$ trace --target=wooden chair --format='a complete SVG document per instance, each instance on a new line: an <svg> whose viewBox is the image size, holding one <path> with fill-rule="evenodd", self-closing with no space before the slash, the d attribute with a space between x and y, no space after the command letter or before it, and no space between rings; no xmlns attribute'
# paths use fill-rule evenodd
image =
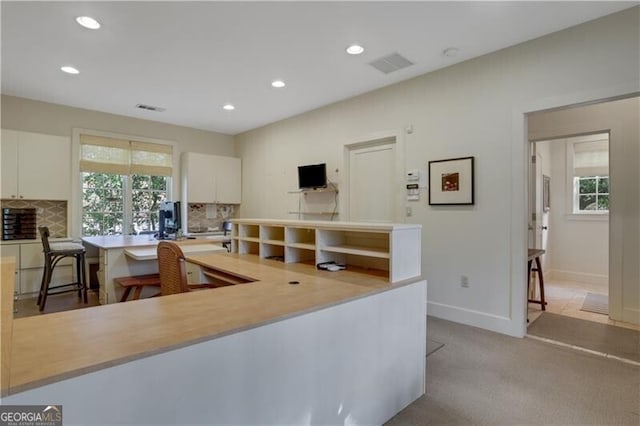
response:
<svg viewBox="0 0 640 426"><path fill-rule="evenodd" d="M157 256L159 269L161 293L162 296L187 292L191 290L210 288L215 288L215 285L207 284L188 284L185 262L185 257L181 249L176 243L168 241L159 241L157 249Z"/></svg>
<svg viewBox="0 0 640 426"><path fill-rule="evenodd" d="M148 275L118 277L113 280L125 289L119 302L126 302L132 290L134 290L134 294L132 300L139 300L142 290L145 286L160 287L160 278L159 274L150 274Z"/></svg>
<svg viewBox="0 0 640 426"><path fill-rule="evenodd" d="M85 262L85 247L80 243L71 242L55 243L49 244L49 239L50 233L48 227L44 226L38 228L43 246L44 260L44 266L42 279L37 302L40 311L44 310L48 294L52 295L76 291L78 292L78 297L83 299L84 304L88 303L87 292ZM61 260L68 257L73 257L75 261L76 282L65 284L61 284L50 286L54 268Z"/></svg>

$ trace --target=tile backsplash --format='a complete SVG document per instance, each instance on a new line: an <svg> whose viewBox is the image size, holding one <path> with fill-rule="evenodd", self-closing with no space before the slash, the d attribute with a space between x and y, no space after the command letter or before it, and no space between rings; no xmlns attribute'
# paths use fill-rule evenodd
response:
<svg viewBox="0 0 640 426"><path fill-rule="evenodd" d="M188 206L187 232L203 232L210 228L221 228L222 222L235 216L235 205L191 203Z"/></svg>
<svg viewBox="0 0 640 426"><path fill-rule="evenodd" d="M29 200L3 200L0 201L1 208L36 208L36 220L37 226L48 226L52 238L67 237L67 201Z"/></svg>

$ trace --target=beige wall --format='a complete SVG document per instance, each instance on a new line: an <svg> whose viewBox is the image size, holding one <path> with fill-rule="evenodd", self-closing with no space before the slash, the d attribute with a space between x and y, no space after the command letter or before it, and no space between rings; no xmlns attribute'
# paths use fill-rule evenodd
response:
<svg viewBox="0 0 640 426"><path fill-rule="evenodd" d="M565 110L532 114L529 118L529 135L532 140L604 131L610 131L610 173L611 183L609 249L610 314L612 318L640 324L640 155L640 98L635 97L630 99L567 109ZM602 223L594 225L602 227Z"/></svg>
<svg viewBox="0 0 640 426"><path fill-rule="evenodd" d="M423 224L423 247L422 270L429 283L429 310L432 315L520 336L525 330L524 291L526 236L526 135L523 112L544 108L560 99L582 99L618 91L620 87L640 90L639 65L639 9L632 9L397 84L236 136L237 151L243 160L243 199L241 217L287 217L292 195L286 192L296 188L296 165L326 162L331 180L345 187L340 174L343 144L380 132L401 132L406 145L405 168L426 170L428 160L476 156L476 204L470 207L429 207L423 190L420 202L410 204L414 214L406 222ZM469 288L461 288L460 275L469 276ZM403 130L409 125L414 126L411 135ZM399 183L396 191L404 191ZM639 252L630 247L630 254Z"/></svg>
<svg viewBox="0 0 640 426"><path fill-rule="evenodd" d="M1 127L16 130L71 137L73 128L81 128L141 137L162 139L177 142L181 152L197 152L228 156L235 156L233 136L151 121L71 107L10 96L2 95L1 100Z"/></svg>

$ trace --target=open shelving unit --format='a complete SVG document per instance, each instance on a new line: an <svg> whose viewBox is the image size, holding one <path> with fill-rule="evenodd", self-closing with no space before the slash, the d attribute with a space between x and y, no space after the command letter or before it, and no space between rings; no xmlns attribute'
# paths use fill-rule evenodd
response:
<svg viewBox="0 0 640 426"><path fill-rule="evenodd" d="M419 276L421 265L421 225L363 223L320 221L295 221L260 219L234 219L233 223L232 246L233 251L240 254L253 254L265 258L277 258L287 263L310 262L319 263L331 261L364 270L376 275L385 274L392 283Z"/></svg>

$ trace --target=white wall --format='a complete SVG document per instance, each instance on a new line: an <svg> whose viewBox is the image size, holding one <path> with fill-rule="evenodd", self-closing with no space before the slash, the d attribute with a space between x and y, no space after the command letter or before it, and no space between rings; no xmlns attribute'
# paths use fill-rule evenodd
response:
<svg viewBox="0 0 640 426"><path fill-rule="evenodd" d="M296 186L296 165L326 162L330 171L341 166L342 145L377 132L399 131L412 124L413 134L405 134L406 152L405 169L426 169L427 161L473 155L476 159L476 202L474 206L429 208L423 193L421 202L412 204L414 215L406 220L424 225L422 270L429 283L429 310L432 315L520 336L525 331L526 199L526 134L523 115L533 105L557 105L558 99L580 100L623 90L640 90L639 71L639 11L637 7L632 9L394 85L236 136L237 151L243 160L243 201L241 217L287 218L288 191ZM339 172L332 172L329 177L340 185L344 185ZM469 288L460 287L461 274L469 276Z"/></svg>
<svg viewBox="0 0 640 426"><path fill-rule="evenodd" d="M173 141L177 142L181 152L189 151L228 156L235 156L235 150L233 137L229 135L168 124L66 106L10 96L2 95L1 100L1 124L2 128L54 135L72 137L72 128L80 128L120 134Z"/></svg>
<svg viewBox="0 0 640 426"><path fill-rule="evenodd" d="M587 266L595 273L604 273L608 268L609 278L609 290L610 316L614 319L640 324L640 150L640 98L636 97L630 99L547 112L532 114L529 118L529 135L532 140L604 131L610 131L609 151L610 173L610 198L609 233L605 229L606 223L591 224L599 230L593 233L594 241L583 239L579 243L591 245L601 243L602 237L607 236L609 249L609 261L606 267L595 256L597 252L589 253L591 265ZM579 228L583 230L587 223L577 222L567 225L571 234ZM554 196L559 197L562 189L556 188ZM579 268L578 264L566 263L571 268ZM565 259L568 263L573 257L568 253ZM564 157L563 153L558 153L558 157ZM552 149L562 150L563 148L556 147Z"/></svg>
<svg viewBox="0 0 640 426"><path fill-rule="evenodd" d="M545 143L551 150L551 173L554 177L551 181L551 195L550 226L550 277L562 280L575 280L594 285L592 290L608 294L609 230L608 217L595 217L589 216L575 217L572 212L567 210L567 203L572 197L572 188L566 180L566 139L557 139Z"/></svg>

